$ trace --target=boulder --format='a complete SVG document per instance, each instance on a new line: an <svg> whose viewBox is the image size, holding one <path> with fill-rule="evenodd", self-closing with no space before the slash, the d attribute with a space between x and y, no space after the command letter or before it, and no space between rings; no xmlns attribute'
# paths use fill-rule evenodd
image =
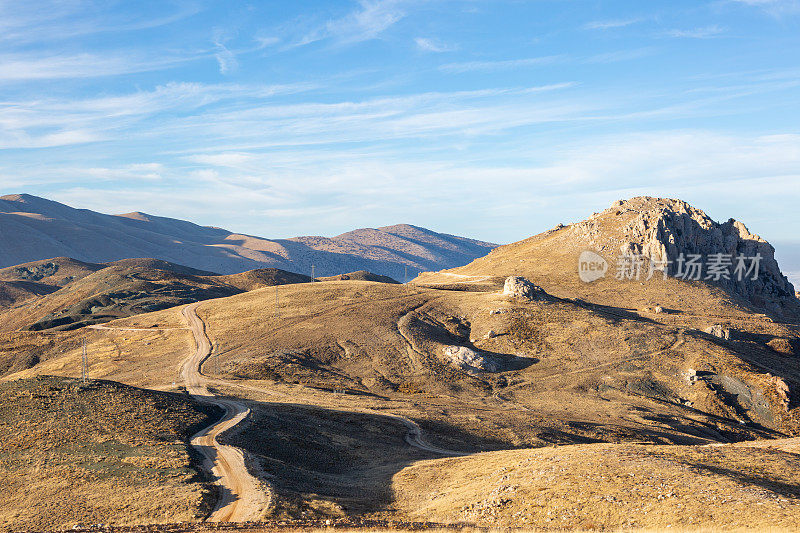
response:
<svg viewBox="0 0 800 533"><path fill-rule="evenodd" d="M724 340L729 340L730 338L731 330L722 326L722 325L717 324L706 328L702 331L705 333Z"/></svg>
<svg viewBox="0 0 800 533"><path fill-rule="evenodd" d="M534 284L525 278L520 276L513 276L506 278L502 295L529 300L534 300L542 298L546 293L542 288Z"/></svg>
<svg viewBox="0 0 800 533"><path fill-rule="evenodd" d="M796 354L794 348L789 340L784 338L776 337L767 342L767 346L777 353L781 355L788 356L792 356Z"/></svg>
<svg viewBox="0 0 800 533"><path fill-rule="evenodd" d="M475 371L494 372L498 371L499 365L487 355L483 354L464 346L454 346L446 346L443 351L449 362L462 369L468 371Z"/></svg>

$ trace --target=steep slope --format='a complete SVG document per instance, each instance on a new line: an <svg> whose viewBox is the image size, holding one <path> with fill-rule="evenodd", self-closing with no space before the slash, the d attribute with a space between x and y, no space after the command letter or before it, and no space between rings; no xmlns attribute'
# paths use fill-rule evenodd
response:
<svg viewBox="0 0 800 533"><path fill-rule="evenodd" d="M19 303L37 296L42 296L58 290L58 286L53 286L40 283L23 281L0 281L0 309L13 306Z"/></svg>
<svg viewBox="0 0 800 533"><path fill-rule="evenodd" d="M581 222L567 226L559 225L553 229L525 240L501 247L463 267L420 275L414 282L425 285L438 285L457 282L496 283L511 275L523 275L555 295L631 310L660 307L665 310L703 315L741 316L756 311L797 318L800 309L792 286L780 271L771 245L759 237L751 234L742 223L732 219L722 224L715 223L703 212L679 200L640 197L615 203L612 207ZM730 262L721 269L727 273L717 276L711 265L716 259ZM688 265L696 257L701 269L698 273ZM743 258L741 277L737 271L739 255ZM748 271L756 262L758 272Z"/></svg>
<svg viewBox="0 0 800 533"><path fill-rule="evenodd" d="M401 280L407 267L411 274L424 270L448 268L461 265L488 252L495 245L452 236L439 234L411 226L394 226L372 230L359 230L333 238L315 237L275 240L234 233L218 228L200 226L189 222L136 212L120 215L108 215L71 207L38 197L23 194L0 197L0 267L60 256L72 257L85 262L102 263L126 258L151 257L205 271L229 274L265 267L277 268L295 272L310 273L312 264L321 277L364 269Z"/></svg>
<svg viewBox="0 0 800 533"><path fill-rule="evenodd" d="M219 275L213 272L204 271L158 259L148 258L128 258L104 263L103 266L107 266L127 268L142 268L162 270L179 274L195 276L214 276Z"/></svg>
<svg viewBox="0 0 800 533"><path fill-rule="evenodd" d="M21 329L41 330L55 328L74 328L205 299L232 295L243 291L220 283L216 279L177 274L169 271L139 267L126 267L110 266L73 282L57 291L10 310L3 314L3 323L1 329L7 331Z"/></svg>

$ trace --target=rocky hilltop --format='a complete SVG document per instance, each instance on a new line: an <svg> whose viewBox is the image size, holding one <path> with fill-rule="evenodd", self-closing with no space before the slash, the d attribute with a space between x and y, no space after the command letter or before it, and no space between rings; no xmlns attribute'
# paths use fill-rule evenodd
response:
<svg viewBox="0 0 800 533"><path fill-rule="evenodd" d="M574 226L574 232L588 238L591 246L602 242L601 247L607 249L617 244L619 255L641 256L652 261L657 268L667 271L671 276L686 279L694 279L685 262L693 256L700 256L705 269L696 272L701 280L713 282L761 307L778 311L787 299L794 299L794 287L782 273L774 256L775 249L760 236L751 233L743 223L732 218L723 223L717 223L704 212L681 200L646 197L637 197L616 202L610 208ZM620 232L603 232L604 221L615 217L625 221ZM717 257L723 272L720 276L708 271L709 260Z"/></svg>
<svg viewBox="0 0 800 533"><path fill-rule="evenodd" d="M782 273L775 258L774 249L766 240L750 232L742 222L731 219L723 223L715 222L704 212L681 200L645 197L616 201L611 207L570 225L559 224L552 229L524 240L497 248L466 266L439 272L424 273L415 280L417 284L436 286L458 282L467 287L494 284L499 290L507 276L523 276L553 295L564 298L575 298L629 310L659 308L697 314L717 314L762 312L781 317L800 316L800 308L792 285ZM592 279L580 278L580 257L587 252L594 252L604 267ZM635 259L641 268L641 276L619 276L625 257ZM699 272L693 268L689 261L699 263Z"/></svg>

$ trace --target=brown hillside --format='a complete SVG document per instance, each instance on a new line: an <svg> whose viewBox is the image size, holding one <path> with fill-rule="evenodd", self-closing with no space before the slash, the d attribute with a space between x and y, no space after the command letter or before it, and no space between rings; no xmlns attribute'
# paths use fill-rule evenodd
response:
<svg viewBox="0 0 800 533"><path fill-rule="evenodd" d="M82 278L107 266L105 265L80 261L67 257L57 257L49 259L41 260L8 267L0 269L0 280L7 281L25 281L41 283L56 286L63 286L71 282Z"/></svg>
<svg viewBox="0 0 800 533"><path fill-rule="evenodd" d="M0 439L3 443L0 459L0 481L5 489L0 508L0 531L68 529L75 524L117 524L166 523L200 520L207 512L211 494L192 463L187 448L186 439L218 413L206 412L178 395L142 390L111 382L91 381L85 388L73 379L41 377L0 384Z"/></svg>
<svg viewBox="0 0 800 533"><path fill-rule="evenodd" d="M363 271L352 272L335 276L319 277L315 278L319 281L346 281L350 280L355 281L368 281L384 283L398 284L398 282L392 278L376 274L361 270Z"/></svg>

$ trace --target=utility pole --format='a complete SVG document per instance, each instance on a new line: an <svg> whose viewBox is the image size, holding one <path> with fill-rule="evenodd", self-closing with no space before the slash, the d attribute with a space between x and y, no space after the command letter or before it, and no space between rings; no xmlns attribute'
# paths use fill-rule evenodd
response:
<svg viewBox="0 0 800 533"><path fill-rule="evenodd" d="M86 339L84 338L82 342L82 381L83 385L86 385L87 379L87 368L88 364L87 357L87 352Z"/></svg>
<svg viewBox="0 0 800 533"><path fill-rule="evenodd" d="M315 280L315 265L312 264L311 267L311 282L313 283Z"/></svg>
<svg viewBox="0 0 800 533"><path fill-rule="evenodd" d="M407 284L408 282L408 268L406 264L404 267L404 284Z"/></svg>

